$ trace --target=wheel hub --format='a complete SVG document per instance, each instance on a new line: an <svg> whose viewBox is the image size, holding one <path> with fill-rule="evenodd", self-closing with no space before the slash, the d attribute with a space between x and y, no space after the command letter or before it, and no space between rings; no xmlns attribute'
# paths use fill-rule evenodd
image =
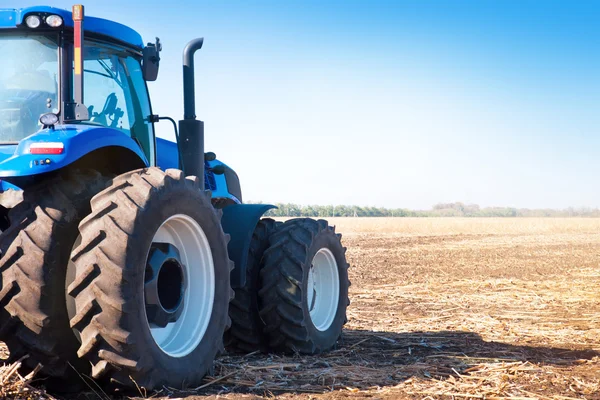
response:
<svg viewBox="0 0 600 400"><path fill-rule="evenodd" d="M177 321L184 309L185 280L184 267L179 252L176 247L168 243L153 243L150 250L145 272L145 281L144 288L146 312L149 324L158 327L166 327L169 323Z"/></svg>
<svg viewBox="0 0 600 400"><path fill-rule="evenodd" d="M171 357L183 357L194 351L202 340L210 323L215 296L215 267L212 256L212 250L206 235L196 220L185 214L176 214L164 221L155 233L152 242L158 246L151 246L148 256L149 269L147 290L149 294L147 303L151 312L146 315L150 332L154 341L164 353ZM162 278L160 273L167 259L177 260L181 268L183 277L179 285L173 284L158 285ZM181 299L174 295L172 299L166 299L165 294L180 293ZM164 290L164 287L178 287L183 288L183 291L171 290ZM177 310L167 308L179 301ZM157 275L152 266L162 266ZM155 289L152 281L154 276L158 277ZM165 325L165 319L176 320ZM173 265L167 265L165 276L168 269L172 269Z"/></svg>

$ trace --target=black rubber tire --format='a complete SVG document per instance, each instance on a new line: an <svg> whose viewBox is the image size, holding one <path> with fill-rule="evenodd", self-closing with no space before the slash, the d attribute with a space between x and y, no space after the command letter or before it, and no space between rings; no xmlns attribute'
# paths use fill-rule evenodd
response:
<svg viewBox="0 0 600 400"><path fill-rule="evenodd" d="M10 227L0 235L2 286L0 294L0 305L5 311L0 316L0 340L5 342L10 352L10 362L29 355L23 362L24 369L32 369L40 362L43 366L42 373L48 376L69 379L76 374L68 363L84 373L89 369L76 355L79 342L70 327L65 302L65 277L71 251L77 237L79 223L90 211L90 200L92 196L104 189L109 179L95 171L68 170L64 173L24 191L24 200L9 212Z"/></svg>
<svg viewBox="0 0 600 400"><path fill-rule="evenodd" d="M92 213L80 223L81 243L73 252L71 257L76 267L76 279L68 286L69 294L75 298L77 314L71 319L71 326L80 332L82 342L78 355L92 364L92 377L101 381L108 389L141 386L149 390L165 385L177 388L199 384L212 365L217 352L223 350L223 335L230 322L227 311L233 292L230 287L230 271L234 267L227 254L228 236L224 234L220 224L220 213L211 206L210 192L204 191L196 177L185 178L182 171L172 169L164 172L157 168L149 168L130 172L114 178L113 185L91 199ZM208 327L198 346L187 355L177 358L169 356L154 342L147 320L144 299L144 273L150 247L155 233L164 221L175 214L184 214L192 218L200 225L211 247L215 274L215 297Z"/></svg>
<svg viewBox="0 0 600 400"><path fill-rule="evenodd" d="M263 331L265 326L259 315L258 291L259 287L259 275L263 253L269 246L269 236L281 223L269 218L263 218L258 223L253 233L249 249L246 270L246 284L242 287L235 289L235 296L230 304L229 313L232 323L231 327L225 334L225 345L229 350L251 352L258 350L264 352L268 350L267 341Z"/></svg>
<svg viewBox="0 0 600 400"><path fill-rule="evenodd" d="M334 228L329 226L326 220L315 220L308 218L299 218L286 221L269 237L270 246L264 253L260 275L261 287L259 291L261 307L260 314L266 325L265 332L269 338L269 345L273 350L309 354L316 354L332 348L336 343L346 322L346 309L349 304L348 293L349 282L347 270L348 266L345 255L346 250L341 243L341 234L336 234ZM321 248L328 248L333 254L336 260L340 280L338 306L333 322L326 331L319 331L311 321L307 301L307 285L308 273L315 255Z"/></svg>

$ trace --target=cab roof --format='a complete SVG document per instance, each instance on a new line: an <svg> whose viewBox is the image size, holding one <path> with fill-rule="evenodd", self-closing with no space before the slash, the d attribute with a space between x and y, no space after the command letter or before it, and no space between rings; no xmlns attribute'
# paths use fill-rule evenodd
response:
<svg viewBox="0 0 600 400"><path fill-rule="evenodd" d="M74 26L71 11L47 6L34 6L20 9L0 8L0 30L14 28L25 28L32 32L36 29L30 29L24 24L25 18L31 14L36 14L44 16L53 14L62 17L63 21L63 27L71 28ZM125 43L131 46L141 49L143 48L143 43L141 35L134 30L126 26L113 21L100 18L90 17L84 16L84 33L91 33L109 37ZM56 28L58 31L62 28Z"/></svg>

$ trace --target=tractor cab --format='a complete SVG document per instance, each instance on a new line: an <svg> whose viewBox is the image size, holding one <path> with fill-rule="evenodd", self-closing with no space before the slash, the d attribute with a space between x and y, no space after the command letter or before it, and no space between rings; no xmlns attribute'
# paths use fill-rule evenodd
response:
<svg viewBox="0 0 600 400"><path fill-rule="evenodd" d="M184 120L177 124L173 119L153 114L146 82L157 80L161 47L160 40L144 45L141 36L131 28L109 20L85 16L83 6L75 5L71 11L43 6L15 9L0 9L0 150L0 207L10 207L15 201L7 191L23 189L46 178L46 174L60 171L67 167L86 168L91 167L117 175L137 168L157 166L163 169L178 168L189 174L201 177L213 194L213 204L218 207L242 203L239 179L233 170L215 158L213 153L203 154L203 123L196 120L194 98L193 53L202 46L202 39L191 42L184 54ZM179 144L155 137L154 124L164 119L172 121Z"/></svg>
<svg viewBox="0 0 600 400"><path fill-rule="evenodd" d="M0 9L0 140L0 146L15 146L25 140L36 142L37 135L44 130L52 130L79 133L97 128L108 128L132 139L144 164L156 165L156 154L152 113L146 81L156 79L159 58L156 44L144 47L140 35L131 29L115 22L86 16L84 25L83 7L75 6L72 12L50 7L33 7L21 9ZM33 146L43 147L48 138L46 133L40 143ZM49 154L59 151L43 149ZM0 151L9 156L11 151ZM6 157L0 156L0 164Z"/></svg>

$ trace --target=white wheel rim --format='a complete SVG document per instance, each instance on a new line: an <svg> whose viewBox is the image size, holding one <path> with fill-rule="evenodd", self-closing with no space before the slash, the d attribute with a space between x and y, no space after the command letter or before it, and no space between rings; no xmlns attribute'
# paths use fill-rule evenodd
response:
<svg viewBox="0 0 600 400"><path fill-rule="evenodd" d="M340 292L338 265L332 252L326 248L322 248L314 256L311 267L308 274L307 287L307 301L311 320L316 329L320 331L326 331L331 325L336 317L339 300L339 290Z"/></svg>
<svg viewBox="0 0 600 400"><path fill-rule="evenodd" d="M209 243L202 229L196 221L187 215L177 214L166 220L160 227L153 238L153 242L162 243L168 243L178 248L183 266L184 284L183 310L177 321L169 323L164 327L159 327L149 324L152 337L161 350L172 357L183 357L190 353L197 348L205 333L209 323L212 312L215 290L215 279L213 259Z"/></svg>

